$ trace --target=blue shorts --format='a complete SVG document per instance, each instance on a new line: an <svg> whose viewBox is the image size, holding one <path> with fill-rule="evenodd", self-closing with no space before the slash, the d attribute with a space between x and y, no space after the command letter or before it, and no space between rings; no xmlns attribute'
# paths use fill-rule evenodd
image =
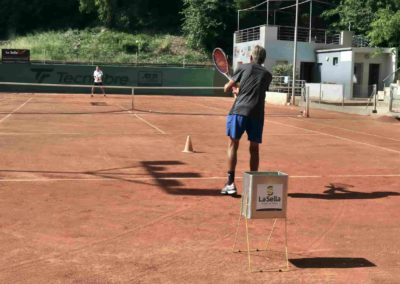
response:
<svg viewBox="0 0 400 284"><path fill-rule="evenodd" d="M227 116L226 131L227 136L231 137L232 139L239 140L245 131L246 131L249 141L258 143L262 143L262 135L263 131L264 119L255 119L241 115L237 115L233 114Z"/></svg>

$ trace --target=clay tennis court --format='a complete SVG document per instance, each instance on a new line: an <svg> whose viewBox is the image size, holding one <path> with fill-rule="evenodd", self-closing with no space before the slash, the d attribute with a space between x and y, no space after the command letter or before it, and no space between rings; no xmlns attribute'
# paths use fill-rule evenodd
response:
<svg viewBox="0 0 400 284"><path fill-rule="evenodd" d="M265 272L248 273L246 254L232 252L241 199L219 195L219 191L225 182L226 153L225 116L232 102L232 98L167 96L136 96L134 111L129 96L103 96L18 93L1 93L0 98L0 140L1 146L0 177L0 283L400 283L400 208L400 122L393 118L377 118L312 110L311 118L298 117L299 111L296 107L267 106L264 139L261 149L261 171L282 171L289 174L288 223L289 271L279 272L276 267L285 267L283 221L278 221L268 252L253 253L253 265ZM251 243L260 247L269 234L272 220L250 220ZM241 192L241 174L248 169L248 142L243 138L239 151L237 172L239 188ZM188 134L192 140L195 153L182 153ZM240 231L239 245L245 249L244 231Z"/></svg>

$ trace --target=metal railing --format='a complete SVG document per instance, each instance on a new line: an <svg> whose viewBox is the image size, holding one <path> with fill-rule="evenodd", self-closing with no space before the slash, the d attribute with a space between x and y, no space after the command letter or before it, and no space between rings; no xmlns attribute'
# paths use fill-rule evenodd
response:
<svg viewBox="0 0 400 284"><path fill-rule="evenodd" d="M400 113L400 93L399 86L396 84L391 84L390 89L389 107L389 111L392 112Z"/></svg>
<svg viewBox="0 0 400 284"><path fill-rule="evenodd" d="M299 27L298 30L297 40L301 42L312 42L328 44L340 44L340 34L332 34L330 31L322 29L311 29L311 34L309 28ZM278 40L294 41L294 27L288 26L278 26Z"/></svg>
<svg viewBox="0 0 400 284"><path fill-rule="evenodd" d="M185 61L185 60L180 63L161 63L141 61L137 62L123 62L125 63L102 60L78 60L74 61L66 60L51 60L45 59L47 60L31 60L30 62L33 64L40 64L63 65L67 64L70 65L89 65L96 66L94 65L107 66L113 66L144 67L170 67L193 68L212 68L215 66L210 62L206 62L201 64L199 63L193 63Z"/></svg>
<svg viewBox="0 0 400 284"><path fill-rule="evenodd" d="M49 50L44 49L40 52L31 53L30 58L30 62L34 64L51 64L58 65L63 64L90 65L113 66L111 65L120 66L138 66L142 67L146 66L153 67L180 67L184 68L186 67L190 68L212 67L213 65L212 61L206 57L194 58L184 56L178 57L175 59L168 58L165 61L162 56L149 57L148 55L132 54L129 56L119 58L120 54L113 56L109 54L90 55L83 57L79 55L73 56L64 56L52 54ZM168 63L164 62L168 60ZM2 63L0 59L0 64Z"/></svg>
<svg viewBox="0 0 400 284"><path fill-rule="evenodd" d="M369 40L364 36L358 35L354 35L352 39L352 47L369 47Z"/></svg>
<svg viewBox="0 0 400 284"><path fill-rule="evenodd" d="M291 77L287 76L273 76L273 78L269 88L269 91L274 92L283 93L287 94L287 102L291 102L291 97L293 86L293 82ZM304 99L305 89L305 80L295 80L295 96L301 96L302 101Z"/></svg>
<svg viewBox="0 0 400 284"><path fill-rule="evenodd" d="M236 38L236 43L246 42L251 41L259 40L260 38L260 26L256 27L254 27L237 31L235 32Z"/></svg>

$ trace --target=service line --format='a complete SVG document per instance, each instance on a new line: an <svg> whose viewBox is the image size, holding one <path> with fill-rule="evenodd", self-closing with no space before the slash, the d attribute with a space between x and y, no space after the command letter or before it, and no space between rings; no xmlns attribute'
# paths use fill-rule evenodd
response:
<svg viewBox="0 0 400 284"><path fill-rule="evenodd" d="M313 133L317 133L322 134L326 136L332 137L337 139L342 140L349 142L360 144L366 146L371 147L390 152L398 154L400 154L400 151L380 146L375 145L368 143L355 140L348 138L343 137L336 135L330 134L320 131L313 130L305 128L279 122L275 121L270 121L268 122L273 123L281 125L288 127L305 130Z"/></svg>
<svg viewBox="0 0 400 284"><path fill-rule="evenodd" d="M342 174L332 175L297 175L289 176L290 179L308 179L331 178L372 178L393 177L397 178L400 177L400 173L398 174L384 174L380 175L366 174L353 174L355 175L350 174L346 175ZM94 178L36 178L32 179L16 178L6 178L0 179L0 183L5 182L43 182L66 181L100 181L115 180L111 175L110 177ZM129 178L124 181L138 181L177 180L223 180L227 177L213 176L215 177L169 177L159 178L151 177ZM244 179L241 177L237 177L234 179L240 180Z"/></svg>
<svg viewBox="0 0 400 284"><path fill-rule="evenodd" d="M132 112L131 110L127 109L124 107L120 105L117 106L124 110L128 112L129 114L134 116L151 127L156 130L162 134L168 134L156 126L146 120L137 114Z"/></svg>
<svg viewBox="0 0 400 284"><path fill-rule="evenodd" d="M4 121L17 111L27 104L33 97L30 98L22 104L15 109L10 113L6 115L6 116L1 119L0 118L0 123L4 122Z"/></svg>

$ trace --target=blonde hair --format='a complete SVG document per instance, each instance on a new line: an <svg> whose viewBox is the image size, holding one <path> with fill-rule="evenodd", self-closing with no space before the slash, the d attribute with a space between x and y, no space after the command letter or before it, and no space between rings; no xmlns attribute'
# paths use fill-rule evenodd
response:
<svg viewBox="0 0 400 284"><path fill-rule="evenodd" d="M261 65L262 64L263 64L266 58L266 52L264 48L258 45L256 45L252 50L252 51L251 55L254 62Z"/></svg>

